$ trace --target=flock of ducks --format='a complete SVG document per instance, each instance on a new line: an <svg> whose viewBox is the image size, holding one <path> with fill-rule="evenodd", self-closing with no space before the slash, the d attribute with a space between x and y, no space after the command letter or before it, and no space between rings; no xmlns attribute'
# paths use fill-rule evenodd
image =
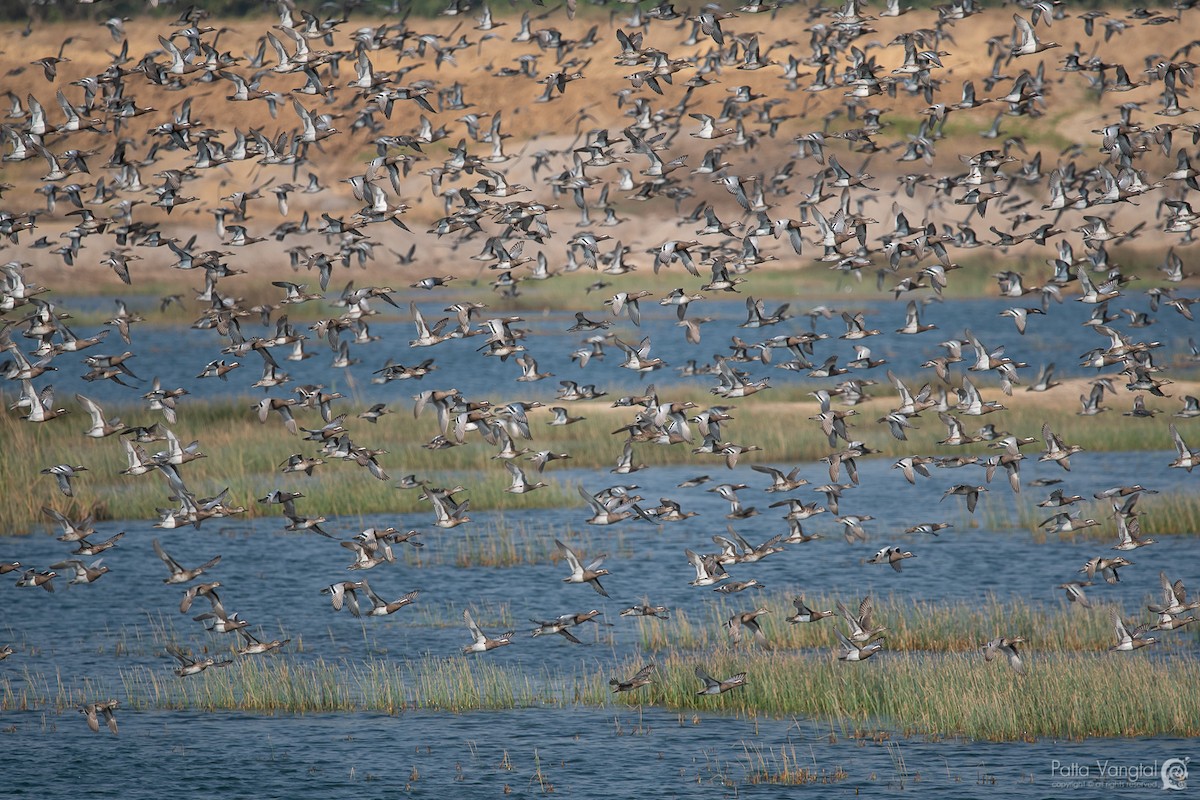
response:
<svg viewBox="0 0 1200 800"><path fill-rule="evenodd" d="M25 259L42 250L66 264L98 260L131 287L153 279L151 260L203 277L194 329L220 340L223 357L197 366L197 378L265 392L249 411L312 447L287 457L280 470L318 480L334 459L353 463L367 480L390 481L384 449L362 444L389 404L375 404L352 420L343 395L312 384L285 394L286 362L311 358L317 342L328 344L332 375L379 350L368 324L383 303L412 318L414 351L478 336L480 357L513 362L520 387L546 380L520 318L465 299L431 323L411 297L447 290L460 275L424 275L402 290L350 281L340 293L328 291L336 270L358 265L370 277L384 251L407 267L425 255L414 242L448 238L488 273L500 304L563 272L595 273L569 330L584 337L571 359L582 369L618 349L623 367L642 377L673 366L685 377L710 377L717 406L667 399L652 387L612 403L632 412L612 474L640 472L639 448L677 445L731 469L762 447L729 439L737 400L772 388L750 370L776 368L812 379L820 409L810 433L829 440L828 483L813 487L794 470L751 464L789 523L787 532L755 545L730 529L714 554L685 550L699 586L730 595L761 586L756 579L734 581L728 571L820 537L803 529L809 517L830 512L852 544L867 540L869 513L840 513L859 485L856 462L875 453L849 423L885 361L869 345L882 332L861 312L814 307L797 326L791 308L746 297L748 333L779 326L780 334L733 344L709 363L673 357L703 340L702 301L741 293L769 261L787 268L822 264L849 280L875 269L879 288L906 302L902 337L936 330L923 316L954 279L955 257L977 247L1045 254L1051 272L1039 286L1013 268L995 274L1018 337L1035 335L1068 299L1089 306L1098 344L1079 361L1103 372L1080 399L1082 416L1098 415L1123 388L1134 396L1128 416L1154 418L1143 396L1169 397L1159 342L1140 337L1158 313L1191 322L1185 257L1170 248L1145 311L1129 308L1132 281L1107 248L1137 238L1150 220L1119 231L1113 215L1124 206L1154 203L1162 234L1187 246L1199 221L1188 200L1199 185L1188 147L1200 138L1187 97L1195 65L1186 59L1195 41L1127 65L1113 61L1124 32L1144 24L1182 32L1190 1L1163 10L1069 12L1056 1L1020 2L1015 14L952 0L884 43L871 23L910 13L895 0L871 17L859 0L798 10L765 3L683 12L666 2L613 15L611 36L596 25L574 40L553 24L553 9L510 28L525 52L511 65L482 64L497 95L469 94L463 62L509 34L488 10L455 0L445 14L475 20L474 33L425 31L407 16L350 30L349 20L300 12L288 2L245 57L223 50L207 12L191 6L143 53L130 53L127 27L157 24L113 18L103 23L120 49L100 73L79 75L65 40L56 55L35 60L47 86L10 98L0 138L20 191L5 195L0 223L12 259L0 267L2 373L18 393L9 409L32 424L66 424L48 375L112 334L133 348L144 318L117 300L115 315L92 337L78 336ZM1005 409L983 379L991 377L1005 394L1054 388L1053 363L1028 384L1020 362L967 329L934 347L931 380L916 390L887 368L896 403L875 425L901 442L929 411L945 426L944 448L987 442L995 456L909 455L893 464L910 485L933 477L932 468L981 467L985 481L955 483L944 490L972 514L998 471L1017 493L1029 445L1066 473L1080 449L1045 425L1039 440L967 422ZM551 407L538 400L469 399L458 389L424 389L412 410L437 416L430 452L483 441L505 465L513 495L545 487L517 462L526 459L539 474L571 454L528 448L537 426L578 424L569 404L607 395L595 385L562 380ZM204 499L190 489L187 464L206 455L173 433L187 387L165 388L157 379L141 397L158 422L132 426L77 392L88 438L123 448L130 480L159 475L168 494L155 527L170 531L245 512L226 491ZM1089 140L1047 157L1004 125L1042 117L1067 78L1098 95L1131 92ZM45 513L77 555L41 569L4 561L0 573L18 571L17 585L53 592L57 569L88 585L111 572L96 556L118 546L121 534L95 542L93 518L72 519L48 504ZM962 170L902 173L884 222L866 215L881 195L864 163L880 157L932 171L948 121L993 112L986 149L960 156ZM153 540L170 584L186 586L181 613L203 598L209 606L193 620L239 638L238 657L278 651L290 640L261 641L220 599L221 582L196 582L221 559L186 567ZM579 490L588 524L669 523L695 516L671 497L652 507L628 484ZM506 153L504 122L536 102L559 109L578 101L566 147ZM868 595L854 613L839 601L838 659L864 662L885 646ZM333 608L361 616L389 616L418 600L417 590L388 601L363 578L326 586ZM433 527L446 530L470 523L468 488L440 488L414 474L397 484L428 502ZM418 532L371 528L341 542L360 571L395 561L394 547L421 546ZM1136 502L1146 489L1130 484L1094 493L1112 504L1121 553L1154 544L1141 533ZM662 211L676 239L645 243L653 263L639 265L623 209L636 201ZM337 538L297 491L275 489L257 502L280 509L285 530ZM991 73L951 86L954 41L985 25ZM227 91L228 108L266 107L282 133L201 117L193 100ZM84 381L143 388L126 351L85 357ZM1164 574L1154 631L1177 630L1194 621L1183 583ZM1046 531L1069 532L1101 524L1070 509L1083 499L1056 488L1044 502ZM1094 557L1062 589L1082 607L1096 575L1113 584L1130 560ZM603 555L586 563L569 544L555 540L570 584L587 584L605 598ZM322 153L347 139L376 153L360 173L331 175ZM373 371L376 382L421 381L438 367L433 357L399 357ZM624 274L678 269L703 282L656 298ZM271 177L212 201L211 185L240 161ZM276 302L250 307L228 288L249 271L270 279ZM676 318L683 342L654 342L637 331L655 305ZM577 628L601 615L594 610L537 621L533 636L555 634L578 644ZM1004 632L980 647L1023 674L1025 637ZM592 110L611 100L588 89L588 77L610 75L602 60L627 73L613 113ZM87 465L63 463L41 469L69 499L88 478ZM765 642L759 607L726 620L730 640ZM1140 649L1156 639L1112 610L1118 652ZM757 34L778 13L803 18L805 43ZM233 662L170 647L181 678ZM715 483L733 521L756 515L740 483ZM213 215L218 243L208 247L176 216L199 208ZM444 212L421 237L404 219L422 194ZM513 631L492 638L464 611L472 654L512 644ZM289 308L319 301L342 311L304 328L288 319ZM840 316L853 358L830 352L817 323ZM263 274L262 260L288 242L286 254L303 283ZM1170 465L1190 472L1200 461L1173 421L1165 427L1177 455ZM81 706L90 728L117 731L114 700ZM335 179L345 183L361 207L346 218L330 214ZM865 561L899 571L915 553L890 544ZM718 681L697 666L702 696L746 685L745 672ZM915 133L896 138L885 115L916 109L921 121ZM268 231L251 214L271 197L283 222ZM796 598L793 624L835 617ZM653 682L651 663L612 689L630 692ZM288 206L298 196L325 210L318 225ZM670 611L645 601L620 614L663 619ZM766 160L784 152L779 132L792 130L794 149L772 172ZM14 209L30 188L45 196L46 210ZM923 519L906 532L936 535L951 523ZM1042 37L1051 28L1087 42L1068 48ZM508 165L523 159L536 186L518 184ZM1200 417L1197 398L1184 395L1178 420ZM68 225L57 244L42 233L47 220ZM242 360L262 361L258 380L242 380ZM142 90L172 104L168 111L139 104ZM162 312L191 307L186 296L164 297ZM573 235L563 233L566 204L579 212ZM761 70L773 80L735 85L737 78ZM822 496L824 506L792 494L804 487ZM712 481L704 474L679 485L687 490ZM620 120L619 133L585 123Z"/></svg>

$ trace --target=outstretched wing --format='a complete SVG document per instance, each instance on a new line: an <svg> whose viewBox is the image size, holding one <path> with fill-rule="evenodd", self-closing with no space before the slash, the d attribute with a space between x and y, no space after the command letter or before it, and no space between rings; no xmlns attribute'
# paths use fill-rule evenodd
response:
<svg viewBox="0 0 1200 800"><path fill-rule="evenodd" d="M582 565L577 556L572 550L560 541L555 538L555 543L558 549L567 561L573 573L581 573L583 569Z"/></svg>
<svg viewBox="0 0 1200 800"><path fill-rule="evenodd" d="M648 679L650 675L655 669L656 665L652 663L650 663L641 668L632 678L630 682L639 682Z"/></svg>
<svg viewBox="0 0 1200 800"><path fill-rule="evenodd" d="M471 633L476 643L481 643L486 641L486 637L477 625L470 614L469 610L465 609L464 610L463 614L465 622Z"/></svg>
<svg viewBox="0 0 1200 800"><path fill-rule="evenodd" d="M156 539L151 542L157 556L165 563L172 573L183 572L182 566L162 548L158 540Z"/></svg>

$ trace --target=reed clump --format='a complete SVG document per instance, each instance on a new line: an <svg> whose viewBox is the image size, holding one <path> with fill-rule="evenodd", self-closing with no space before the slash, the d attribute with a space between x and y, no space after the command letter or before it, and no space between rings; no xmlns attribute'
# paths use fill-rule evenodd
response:
<svg viewBox="0 0 1200 800"><path fill-rule="evenodd" d="M508 709L562 701L547 689L549 684L517 668L482 659L426 657L410 663L373 659L356 663L280 658L241 658L222 668L212 667L196 676L181 679L165 671L136 667L120 671L120 677L130 708L152 708L250 711L264 713L355 712L367 711L394 714L410 709L446 710L455 712Z"/></svg>
<svg viewBox="0 0 1200 800"><path fill-rule="evenodd" d="M847 771L839 765L831 769L819 768L814 761L808 766L802 765L793 745L781 745L777 749L744 743L739 763L744 773L743 783L754 785L759 784L793 786L839 783L849 777Z"/></svg>
<svg viewBox="0 0 1200 800"><path fill-rule="evenodd" d="M993 597L977 603L928 601L889 594L873 599L873 624L886 626L886 647L899 651L958 653L977 651L984 642L998 635L1025 636L1038 651L1097 651L1112 645L1113 631L1106 606L1088 610L1066 603L1031 603L1021 598L1003 600ZM720 652L736 651L723 623L736 612L765 606L769 612L757 618L771 650L835 650L838 644L834 630L845 625L838 615L813 623L789 623L786 618L794 614L793 594L764 591L749 599L722 597L694 619L681 609L673 610L670 620L638 618L642 647L649 651L706 650ZM805 596L806 603L815 610L836 611L836 596ZM840 598L855 612L860 598Z"/></svg>
<svg viewBox="0 0 1200 800"><path fill-rule="evenodd" d="M837 662L831 655L775 651L707 654L702 661L675 652L658 660L657 682L639 697L626 697L618 702L647 702L675 709L706 709L748 714L799 715L837 722L884 724L902 733L937 736L954 735L980 740L1005 741L1058 738L1200 735L1200 694L1162 689L1186 685L1200 677L1200 661L1193 656L1173 654L1170 658L1120 658L1120 653L1039 652L1031 659L1025 675L1019 675L1005 665L962 653L930 654L887 652L859 665ZM699 663L716 677L747 671L746 686L720 696L698 696L694 667ZM636 669L635 662L627 662L625 669ZM594 691L604 693L598 679Z"/></svg>
<svg viewBox="0 0 1200 800"><path fill-rule="evenodd" d="M1145 533L1164 534L1195 533L1200 530L1200 496L1190 493L1171 492L1155 495L1143 495L1137 507L1143 514L1142 526Z"/></svg>
<svg viewBox="0 0 1200 800"><path fill-rule="evenodd" d="M302 662L279 658L247 658L234 661L225 666L214 666L195 676L180 678L167 671L136 667L120 670L120 678L128 706L135 709L161 708L178 710L193 709L206 711L237 710L265 713L355 711L364 707L355 695L358 687L357 668L322 661Z"/></svg>
<svg viewBox="0 0 1200 800"><path fill-rule="evenodd" d="M1200 693L1162 690L1164 686L1187 687L1200 678L1200 660L1189 654L1129 655L1104 652L1039 651L1027 657L1026 674L1019 675L1002 663L988 663L976 654L886 651L861 665L838 662L828 653L758 650L739 652L716 650L702 657L682 651L659 655L654 684L634 693L613 696L607 683L608 674L631 674L642 660L613 664L609 670L532 674L519 666L484 658L423 658L413 661L372 660L354 663L281 657L247 658L182 679L163 669L137 666L119 671L119 688L98 682L30 674L0 677L0 710L43 708L70 709L90 696L120 696L123 708L253 712L257 713L362 712L402 713L405 709L437 709L457 713L551 705L651 704L673 709L807 717L842 726L884 726L906 735L955 736L994 741L1095 737L1200 736ZM775 782L826 780L829 774L805 772L791 753L755 771L761 780ZM697 696L696 665L719 677L746 671L747 685L721 696Z"/></svg>
<svg viewBox="0 0 1200 800"><path fill-rule="evenodd" d="M1138 517L1141 538L1152 538L1162 535L1193 535L1200 531L1200 495L1182 492L1142 493L1138 498L1134 510ZM1047 534L1041 524L1063 509L1038 507L1032 498L1027 498L1018 510L1015 521L1010 516L998 527L1006 525L1026 529L1035 532L1035 540L1044 541L1046 536L1053 535L1063 539L1108 540L1115 544L1118 537L1114 514L1113 501L1088 499L1071 506L1069 510L1084 519L1093 518L1102 524L1060 534ZM1118 506L1128 498L1117 498Z"/></svg>

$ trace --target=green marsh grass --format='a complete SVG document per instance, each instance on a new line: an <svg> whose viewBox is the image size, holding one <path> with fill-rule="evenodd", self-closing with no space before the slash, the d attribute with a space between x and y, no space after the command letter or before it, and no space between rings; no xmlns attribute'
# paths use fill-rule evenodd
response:
<svg viewBox="0 0 1200 800"><path fill-rule="evenodd" d="M1168 658L1119 658L1119 653L1036 653L1030 657L1027 675L1018 675L1002 663L986 663L976 654L955 653L941 654L883 653L862 664L841 664L829 654L758 651L708 654L702 660L673 653L658 660L657 681L641 697L624 697L616 702L647 702L675 709L703 709L742 714L799 715L840 724L883 724L907 735L962 736L979 740L1005 741L1053 738L1121 737L1200 734L1200 694L1163 688L1185 686L1200 677L1200 660L1179 654ZM693 671L698 662L714 677L747 671L748 685L718 697L696 695L698 684ZM637 669L632 660L622 666Z"/></svg>
<svg viewBox="0 0 1200 800"><path fill-rule="evenodd" d="M1019 502L1015 518L1003 510L995 512L989 509L985 518L988 525L995 528L1014 527L1033 531L1035 541L1043 541L1052 536L1062 540L1105 541L1115 545L1117 541L1117 529L1111 500L1084 499L1067 508L1042 508L1036 504L1042 497L1029 496ZM1154 539L1160 536L1179 535L1194 535L1200 532L1200 495L1182 492L1142 493L1134 509L1138 516L1142 538ZM1094 519L1102 524L1064 533L1046 533L1041 524L1060 511L1078 512L1082 519ZM1118 504L1128 498L1117 498Z"/></svg>
<svg viewBox="0 0 1200 800"><path fill-rule="evenodd" d="M495 450L471 433L465 445L432 451L423 447L438 431L431 411L416 419L399 403L374 426L355 418L353 401L343 401L349 414L346 425L357 444L387 449L378 459L393 480L379 482L354 463L333 461L318 467L320 478L279 474L280 464L292 453L316 454L319 445L288 434L276 418L260 424L249 400L233 403L190 402L184 397L175 431L184 443L197 438L206 457L184 465L181 471L190 488L202 497L230 487L234 504L245 506L247 516L276 514L278 510L253 501L275 486L306 493L305 507L329 516L429 512L428 504L417 500L417 492L395 489L394 482L409 472L443 486L468 485L472 510L581 506L575 491L554 478L558 468L610 468L621 451L623 438L612 433L630 422L639 408L611 408L611 400L573 404L570 412L588 417L584 422L562 427L548 426L549 413L537 409L530 415L534 439L522 446L570 453L572 459L537 476L551 485L519 496L505 492L510 476L493 457ZM115 436L93 441L81 435L86 418L70 399L63 403L75 412L43 424L25 423L13 413L0 416L0 435L14 450L39 453L38 464L29 459L0 460L0 482L34 487L32 492L16 494L0 511L0 526L17 533L41 524L40 506L50 505L69 515L95 513L100 518L155 518L155 508L166 504L166 483L154 474L133 478L119 474L126 466L124 452ZM981 418L963 417L968 433L986 422L1020 435L1039 436L1045 422L1064 440L1085 448L1074 459L1085 460L1089 453L1173 448L1164 419L1133 419L1114 409L1105 415L1103 425L1075 414L1074 399L1087 385L1079 380L1037 396L1019 390L1009 399L992 386L980 387L986 397L997 397L1013 407ZM722 433L727 440L763 447L763 454L751 453L745 462L807 463L829 455L830 448L817 423L809 420L819 409L807 392L817 383L790 386L740 399ZM893 458L914 453L993 455L984 443L951 449L937 444L945 429L930 410L917 419L907 441L897 441L876 420L894 405L894 395L877 386L877 396L861 404L850 421L850 435L881 451L877 458ZM635 460L651 465L690 463L700 470L723 470L723 457L692 454L692 445L635 444ZM42 467L57 463L83 464L89 471L76 481L76 499L63 498L50 477L37 474ZM714 403L707 384L660 385L660 398L694 402L701 408ZM134 425L155 419L141 407L105 409ZM320 426L315 410L297 409L301 427ZM1150 398L1149 407L1173 411L1175 401ZM1182 500L1178 519L1196 519ZM1196 385L1179 381L1177 392L1196 391ZM1026 447L1026 458L1037 459L1036 444Z"/></svg>
<svg viewBox="0 0 1200 800"><path fill-rule="evenodd" d="M287 713L375 711L393 714L415 708L454 711L496 710L566 702L566 698L549 692L546 678L482 659L428 657L408 664L377 659L355 664L319 660L308 662L272 657L239 659L225 667L213 667L184 680L167 671L137 667L121 670L120 677L130 708L152 708L249 711L263 713Z"/></svg>
<svg viewBox="0 0 1200 800"><path fill-rule="evenodd" d="M483 302L496 313L520 313L528 315L548 311L578 311L580 297L587 296L586 289L598 279L591 270L556 274L551 280L521 280L516 297L504 296L489 289L494 272L459 271L459 279L436 294L436 301L445 305L461 301ZM802 297L808 305L823 301L846 302L848 297L878 299L873 281L841 280L821 263L781 268L768 263L752 270L741 293L719 298L739 301L747 295L782 302L792 299L794 312L808 307L795 300ZM146 306L140 313L146 318L134 329L144 333L155 327L178 324L181 318L177 308L163 314L156 309L158 298L179 292L182 286L172 274L162 273L157 280L140 280L132 287L112 281L97 284L95 295L134 301L133 308L141 308L136 299L143 298ZM621 276L600 275L610 286L603 291L609 293L636 288L650 290L656 299L679 287L694 294L708 281L707 271L698 279L677 268L656 274L647 271ZM973 297L988 293L996 284L991 273L1010 263L982 255L964 259L945 293L950 297ZM344 309L320 300L289 306L288 317L294 323L307 323L340 315ZM237 291L246 307L278 303L282 292L268 284L243 281ZM113 316L109 307L98 310L71 310L68 302L63 306L71 315L72 327L84 331L101 326ZM411 322L411 315L399 296L401 310L382 304L372 322ZM1040 262L1027 264L1031 278L1037 273ZM434 296L408 294L411 298L423 303ZM456 265L447 264L448 270L437 270L453 272Z"/></svg>
<svg viewBox="0 0 1200 800"><path fill-rule="evenodd" d="M858 299L880 300L892 295L877 291L873 280L848 277L820 263L803 260L800 264L786 261L761 264L750 272L740 293L720 298L738 301L743 297L765 298L777 303L791 300L793 314L819 303L845 303ZM435 296L444 305L460 301L483 302L496 312L532 313L578 309L579 299L598 276L592 270L558 274L548 281L522 280L515 297L503 296L488 287L495 274L448 263L431 271L457 273L460 279ZM1018 245L999 257L992 248L959 252L958 265L943 293L949 299L995 296L995 271L1009 268L1023 273L1031 284L1041 284L1054 274L1033 245ZM104 280L95 282L94 295L116 298L145 298L147 306L139 330L180 322L176 312L160 313L156 308L159 298L190 288L187 277L169 271L142 275L132 287L110 279L112 274L99 273ZM708 281L707 272L696 278L677 267L656 274L646 270L622 276L601 275L610 285L606 293L636 288L650 290L656 299L679 287L692 294ZM1142 277L1142 290L1167 285L1156 270L1158 250L1144 251L1135 247L1109 248L1114 261ZM288 316L294 322L306 323L339 315L343 309L322 300L290 306ZM268 284L243 281L237 289L245 307L279 302L280 292ZM112 315L104 310L71 310L68 305L62 306L71 313L74 327L85 330L102 325ZM382 304L374 321L409 323L411 318L406 307L398 310ZM920 118L900 116L891 119L895 134L916 130ZM1025 129L1024 134L1060 140L1061 135L1050 125L1040 135ZM968 123L949 122L948 129L975 127ZM639 203L629 207L630 215L643 213ZM900 301L928 294L924 291L900 297ZM424 302L434 295L416 297ZM437 152L426 154L436 161Z"/></svg>
<svg viewBox="0 0 1200 800"><path fill-rule="evenodd" d="M776 303L791 301L790 313L797 314L818 303L837 303L841 308L858 301L890 298L892 294L876 291L874 280L843 276L838 270L805 260L802 264L770 261L751 270L740 292L719 299L739 301L744 297L764 298ZM997 283L995 273L1000 270L1021 271L1030 283L1041 284L1054 276L1038 249L1030 245L1018 245L999 257L992 248L958 252L957 265L942 295L949 299L995 296ZM467 289L465 280L451 285L447 298L458 293L465 299L481 301L498 310L528 314L552 310L578 310L579 299L598 276L592 271L559 274L550 280L521 282L517 297L501 297L491 292ZM679 288L694 294L708 281L707 272L697 279L677 268L656 274L643 271L624 276L601 276L612 285L604 293L635 289L652 291L652 300ZM1113 248L1113 257L1130 270L1143 276L1142 290L1169 284L1158 275L1155 259L1134 247ZM914 131L919 124L918 118L894 117L903 129L910 120ZM1045 128L1045 139L1062 140L1061 135L1052 126ZM928 290L903 295L899 300L928 296ZM1073 289L1064 293L1071 298ZM950 123L951 128L962 123Z"/></svg>
<svg viewBox="0 0 1200 800"><path fill-rule="evenodd" d="M394 485L404 473L419 467L421 476L438 485L470 484L471 509L522 509L579 503L576 493L556 482L550 470L542 477L550 486L517 496L504 491L511 479L491 457L493 450L480 440L433 454L419 446L437 432L431 416L416 421L404 411L385 416L376 427L364 421L346 421L356 443L387 449L379 458L392 479L380 482L354 463L331 460L317 468L320 477L280 474L280 465L295 451L314 456L320 445L289 434L275 418L261 424L249 404L187 402L184 398L174 430L184 444L196 438L206 456L181 466L180 472L190 488L202 497L230 487L232 505L244 505L246 517L278 515L280 509L254 501L275 486L304 492L306 505L328 517L383 513L431 513L428 502L417 500L418 492L397 489ZM94 513L98 519L157 518L155 507L167 505L167 483L154 473L132 478L119 473L128 466L117 436L92 441L81 434L87 418L72 399L63 404L74 412L45 424L26 423L12 413L0 417L0 437L12 448L40 454L36 464L32 459L0 459L0 480L6 485L27 485L34 490L14 496L0 510L0 525L15 532L26 531L43 521L40 508L47 504L70 516ZM57 463L83 464L89 469L76 481L74 499L60 495L52 477L39 475L40 468ZM131 424L152 421L142 408L105 408ZM298 412L301 427L322 425L315 412ZM145 448L152 454L166 443L154 443Z"/></svg>
<svg viewBox="0 0 1200 800"><path fill-rule="evenodd" d="M885 647L899 651L971 653L996 635L1024 636L1038 652L1076 652L1102 650L1112 644L1114 634L1104 605L1089 610L1066 603L1032 603L1021 598L1003 601L990 596L977 603L957 602L932 602L890 595L873 599L873 622L887 628ZM735 648L723 624L734 613L760 607L770 609L758 619L770 650L816 649L832 652L838 645L834 630L844 626L836 612L835 597L805 596L806 603L813 609L835 611L835 616L813 623L790 624L785 619L796 612L791 601L793 594L765 590L752 596L748 591L707 604L704 613L695 617L680 609L673 610L670 620L638 618L641 646L649 652L706 651L733 653L759 648L746 642ZM848 607L856 610L860 598L841 598ZM1193 643L1200 634L1183 631L1180 635Z"/></svg>
<svg viewBox="0 0 1200 800"><path fill-rule="evenodd" d="M1200 693L1178 690L1200 681L1200 659L1177 652L1150 655L1101 652L1027 652L1027 675L1018 675L1001 662L987 663L976 653L911 653L886 651L862 664L838 663L830 653L755 650L735 653L720 650L702 655L673 653L658 657L655 684L634 694L612 696L606 679L613 674L629 674L643 663L640 658L585 672L536 674L485 658L424 658L410 663L376 659L358 664L295 660L285 657L245 658L186 679L177 678L166 668L133 667L119 671L119 687L92 681L30 674L0 677L0 709L70 709L90 696L114 696L128 709L227 710L259 713L374 712L397 714L412 708L462 712L545 706L655 705L675 710L809 718L842 730L880 726L901 734L1000 741L1052 738L1200 736ZM748 672L746 686L720 696L698 696L695 666L717 676ZM789 774L800 766L788 753ZM782 760L763 777L782 772Z"/></svg>
<svg viewBox="0 0 1200 800"><path fill-rule="evenodd" d="M1194 494L1178 492L1171 492L1155 495L1143 495L1136 506L1142 514L1142 529L1145 534L1161 534L1194 533L1200 530L1200 498Z"/></svg>

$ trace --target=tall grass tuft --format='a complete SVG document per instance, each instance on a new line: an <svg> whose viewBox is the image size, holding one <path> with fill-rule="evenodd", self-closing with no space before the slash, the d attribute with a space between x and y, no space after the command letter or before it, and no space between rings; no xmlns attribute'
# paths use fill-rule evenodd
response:
<svg viewBox="0 0 1200 800"><path fill-rule="evenodd" d="M1037 653L1022 676L1003 665L968 654L883 653L862 664L840 663L827 654L760 651L707 654L702 661L672 652L658 661L658 682L639 698L625 698L618 702L648 702L676 709L708 709L749 714L797 715L861 724L892 726L901 733L939 736L956 735L979 740L1004 741L1056 738L1123 737L1200 734L1200 694L1163 688L1186 686L1200 677L1200 661L1191 656L1125 659L1109 653ZM717 678L741 671L749 673L746 686L720 696L696 696L699 685L692 671L698 663ZM605 690L597 679L593 690L599 695ZM636 669L633 661L622 666Z"/></svg>
<svg viewBox="0 0 1200 800"><path fill-rule="evenodd" d="M831 784L845 780L849 774L840 766L828 769L818 767L814 759L810 766L801 764L793 745L781 745L777 749L743 742L743 751L738 761L744 772L744 782L751 785L766 784L795 786L813 784Z"/></svg>
<svg viewBox="0 0 1200 800"><path fill-rule="evenodd" d="M207 457L188 463L180 471L192 492L205 497L230 488L230 505L243 505L245 517L277 515L279 508L255 502L255 498L276 487L304 491L307 503L328 517L386 513L430 513L429 503L417 499L419 492L395 489L395 480L379 481L351 461L328 460L313 477L280 473L280 465L293 453L316 454L319 445L288 434L274 419L262 425L246 403L181 402L178 423L172 428L183 443L196 438ZM94 441L81 436L81 419L87 419L71 399L63 404L77 412L44 424L25 423L14 413L0 414L0 438L14 451L38 453L38 459L12 458L0 460L0 480L6 486L31 486L31 491L14 493L0 509L0 525L10 532L25 532L44 522L40 508L49 504L68 516L94 514L99 519L157 519L156 507L167 505L168 485L155 473L134 477L119 474L128 464L117 436ZM422 477L442 486L468 485L472 510L558 507L578 503L578 496L547 473L547 487L524 494L508 494L509 475L491 457L493 450L478 438L465 446L432 452L419 446L436 432L431 417L415 421L409 414L397 413L384 416L377 427L361 423L353 428L357 444L386 447L379 460L385 470L420 469ZM53 479L39 474L40 468L57 463L83 464L89 469L75 484L75 498L66 498L57 491ZM144 408L112 406L105 412L126 420L148 422ZM320 425L314 412L297 411L300 426ZM146 451L152 455L159 447L148 444Z"/></svg>
<svg viewBox="0 0 1200 800"><path fill-rule="evenodd" d="M996 635L1023 635L1037 651L1082 651L1103 649L1112 644L1113 632L1105 607L1089 611L1064 602L1033 604L1022 598L1006 600L990 597L979 603L929 601L890 595L873 599L873 622L886 627L886 647L899 651L944 652L971 652ZM677 608L668 620L638 618L642 647L650 651L701 650L732 653L736 651L723 624L734 612L744 610L745 603L723 597L708 605L698 619ZM831 651L837 647L835 628L845 626L837 615L814 623L789 624L785 619L795 612L790 594L763 591L753 602L770 610L758 619L771 649L817 649ZM807 605L818 610L836 610L835 597L806 596ZM857 607L858 598L841 598L851 608Z"/></svg>
<svg viewBox="0 0 1200 800"><path fill-rule="evenodd" d="M630 673L641 665L641 659L612 664L608 670L531 674L521 668L485 658L422 658L408 663L376 659L360 663L305 661L285 657L245 658L182 680L164 669L135 667L119 671L120 686L35 673L0 677L0 710L51 708L64 711L97 696L120 697L124 708L288 713L373 711L394 714L410 709L434 709L461 712L555 705L651 704L673 709L804 716L843 727L889 727L897 733L1004 741L1055 738L1171 736L1200 736L1200 693L1183 690L1200 679L1200 659L1180 652L1129 655L1104 652L1036 651L1027 656L1027 674L1018 675L1002 663L986 663L978 654L887 652L859 664L838 663L830 653L758 650L739 652L718 650L698 656L687 652L660 653L653 685L634 693L613 696L607 683L609 675ZM697 696L696 665L719 677L746 671L747 685L720 696ZM759 780L809 780L791 752L763 759Z"/></svg>
<svg viewBox="0 0 1200 800"><path fill-rule="evenodd" d="M428 511L415 492L396 490L392 481L377 481L352 462L319 465L320 477L279 474L279 465L293 452L315 453L317 445L287 434L274 418L261 425L248 402L183 402L175 431L183 442L196 438L209 456L188 464L182 470L190 488L203 497L229 486L235 503L245 506L247 515L272 514L275 510L252 501L271 487L303 490L311 505L327 516ZM115 438L81 441L79 412L41 425L22 422L15 413L0 414L0 436L12 449L39 453L40 460L6 459L0 462L0 480L6 485L33 486L36 491L17 493L0 510L0 524L9 530L26 531L40 521L40 507L53 497L55 507L69 514L95 513L101 518L153 518L167 493L164 482L155 475L132 478L118 474L126 465L123 451ZM494 450L473 433L462 446L430 451L421 446L438 432L431 413L415 420L409 413L392 413L373 425L348 423L360 444L386 447L379 463L392 472L411 471L442 485L468 484L473 510L571 506L578 503L570 488L555 482L552 468L543 477L551 486L521 495L507 494L508 475L493 458ZM1093 451L1170 450L1166 426L1114 414L1101 427L1075 415L1072 395L1081 387L1076 383L1055 388L1044 397L1018 391L1004 402L1013 406L990 420L1020 435L1038 435L1045 421L1065 440ZM731 440L761 446L773 461L814 461L829 454L828 444L810 417L818 411L804 384L744 398L724 432ZM628 423L636 411L595 401L572 407L588 419L572 426L547 427L548 412L536 411L530 417L536 436L531 446L571 453L573 468L610 467L621 450L621 440L611 432ZM908 442L895 441L882 426L861 421L852 434L881 451L880 458L946 451L937 445L943 428L933 420L910 432ZM720 468L721 457L693 455L688 445L637 444L636 459L649 465L691 462L702 468ZM77 499L70 501L58 495L51 480L37 471L52 463L82 463L90 469L77 483ZM705 386L688 384L661 388L660 395L705 406L713 401ZM860 405L858 420L882 417L895 401L882 389L878 396ZM105 411L132 421L147 421L144 408L110 408ZM1200 511L1180 498L1179 525L1192 524ZM319 426L315 410L297 409L300 426ZM992 455L982 443L954 450L963 454Z"/></svg>

